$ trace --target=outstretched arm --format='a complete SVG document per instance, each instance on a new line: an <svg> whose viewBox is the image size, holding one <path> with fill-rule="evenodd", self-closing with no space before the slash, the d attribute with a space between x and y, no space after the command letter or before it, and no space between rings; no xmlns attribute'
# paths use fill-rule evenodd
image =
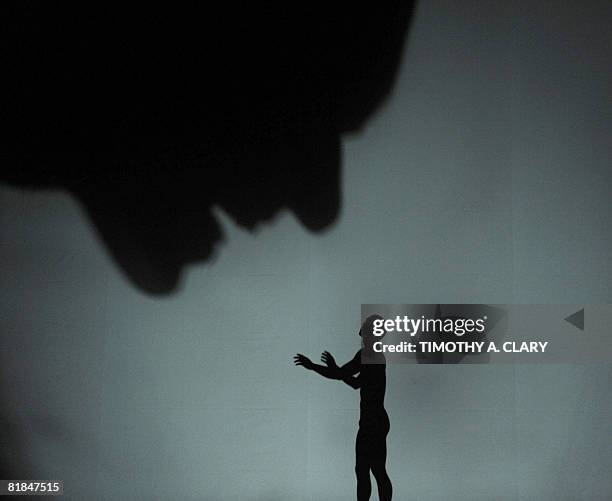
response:
<svg viewBox="0 0 612 501"><path fill-rule="evenodd" d="M343 374L342 381L353 389L360 389L360 375L355 376L354 374L360 372L360 356L361 352L357 352L354 358L349 362L340 368L339 369ZM332 354L327 351L322 353L321 360L329 367L333 367L338 368L338 367Z"/></svg>
<svg viewBox="0 0 612 501"><path fill-rule="evenodd" d="M359 353L350 361L341 367L338 367L333 358L328 352L324 352L321 358L327 365L325 366L313 363L309 358L301 354L294 355L294 364L316 372L327 379L344 380L351 377L360 371L360 362ZM353 385L347 382L347 384Z"/></svg>
<svg viewBox="0 0 612 501"><path fill-rule="evenodd" d="M322 376L331 379L342 379L339 367L330 367L317 364L313 363L309 358L301 354L294 355L294 364L297 366L302 366L306 369L316 372Z"/></svg>

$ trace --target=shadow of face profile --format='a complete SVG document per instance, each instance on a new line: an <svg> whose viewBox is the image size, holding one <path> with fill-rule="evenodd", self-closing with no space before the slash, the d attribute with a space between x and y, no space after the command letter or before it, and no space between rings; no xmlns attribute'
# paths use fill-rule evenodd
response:
<svg viewBox="0 0 612 501"><path fill-rule="evenodd" d="M5 168L0 181L26 188L57 188L69 191L82 205L117 264L140 290L156 294L174 291L185 264L207 260L223 235L211 209L219 206L241 227L252 230L282 210L290 210L309 231L322 231L335 221L340 211L340 135L359 128L391 88L413 3L396 2L379 9L304 8L235 10L205 7L122 7L121 11L78 4L31 3L2 8L7 29L5 46L8 56L10 99L2 116L11 132L4 137Z"/></svg>

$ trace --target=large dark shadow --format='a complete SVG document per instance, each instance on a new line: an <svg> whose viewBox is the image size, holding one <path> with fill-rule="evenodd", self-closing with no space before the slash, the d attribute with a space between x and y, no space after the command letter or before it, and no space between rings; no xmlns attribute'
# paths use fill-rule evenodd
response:
<svg viewBox="0 0 612 501"><path fill-rule="evenodd" d="M183 265L209 258L222 233L210 210L214 205L223 209L241 226L251 230L283 209L290 209L308 230L321 231L335 221L340 209L340 134L360 128L388 92L394 79L413 6L410 1L388 3L377 9L365 6L286 7L223 8L203 2L188 6L165 3L163 7L79 3L21 2L2 5L3 81L9 86L1 117L9 133L3 136L1 182L25 188L64 188L77 198L91 218L117 264L138 287L152 294L169 293L177 287Z"/></svg>

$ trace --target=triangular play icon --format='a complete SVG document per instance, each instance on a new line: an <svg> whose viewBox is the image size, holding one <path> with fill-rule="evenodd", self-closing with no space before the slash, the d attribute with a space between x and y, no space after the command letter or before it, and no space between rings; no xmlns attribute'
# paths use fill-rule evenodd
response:
<svg viewBox="0 0 612 501"><path fill-rule="evenodd" d="M581 330L584 330L584 308L563 319Z"/></svg>

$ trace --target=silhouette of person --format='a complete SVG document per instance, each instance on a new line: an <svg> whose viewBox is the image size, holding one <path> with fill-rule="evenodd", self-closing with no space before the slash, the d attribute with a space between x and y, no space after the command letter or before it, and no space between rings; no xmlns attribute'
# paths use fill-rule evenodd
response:
<svg viewBox="0 0 612 501"><path fill-rule="evenodd" d="M355 469L357 480L357 501L365 501L370 499L371 489L370 470L375 477L380 501L389 501L392 497L392 485L385 466L387 453L386 437L390 429L390 421L384 406L384 400L386 385L386 368L384 355L373 350L374 342L382 338L373 336L373 324L374 320L383 318L378 315L372 315L365 320L359 333L362 339L362 347L349 362L339 367L331 353L324 351L321 356L321 361L326 365L318 365L302 354L295 354L294 364L315 372L326 378L342 381L355 389L360 389L360 412L359 427L356 440L356 460Z"/></svg>

